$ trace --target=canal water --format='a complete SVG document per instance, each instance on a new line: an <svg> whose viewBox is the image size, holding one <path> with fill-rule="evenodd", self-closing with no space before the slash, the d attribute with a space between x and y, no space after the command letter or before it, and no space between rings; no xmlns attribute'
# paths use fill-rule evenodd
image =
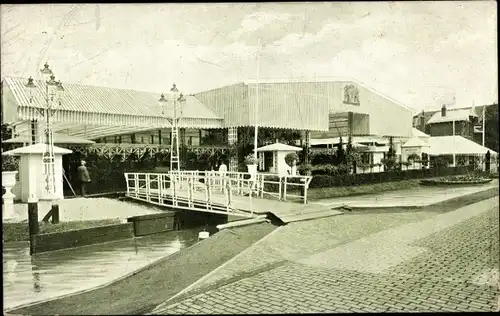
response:
<svg viewBox="0 0 500 316"><path fill-rule="evenodd" d="M25 304L41 301L87 289L107 283L176 252L197 242L199 229L191 229L118 241L108 243L39 254L33 256L29 256L29 242L5 243L3 251L3 283L4 309L8 309Z"/></svg>

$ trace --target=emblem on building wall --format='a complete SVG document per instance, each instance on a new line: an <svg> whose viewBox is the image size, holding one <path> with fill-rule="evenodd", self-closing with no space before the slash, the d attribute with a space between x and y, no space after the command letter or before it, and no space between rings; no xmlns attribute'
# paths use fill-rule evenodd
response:
<svg viewBox="0 0 500 316"><path fill-rule="evenodd" d="M358 88L354 85L351 84L349 85L344 86L344 98L343 103L355 105L360 105L359 96L359 92Z"/></svg>

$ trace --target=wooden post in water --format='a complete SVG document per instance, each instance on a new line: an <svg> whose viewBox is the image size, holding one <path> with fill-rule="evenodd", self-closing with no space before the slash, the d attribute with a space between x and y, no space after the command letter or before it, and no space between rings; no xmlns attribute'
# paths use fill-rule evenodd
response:
<svg viewBox="0 0 500 316"><path fill-rule="evenodd" d="M34 252L34 236L39 234L38 212L38 202L34 201L36 202L28 202L28 220L29 230L30 250L30 254L31 256Z"/></svg>

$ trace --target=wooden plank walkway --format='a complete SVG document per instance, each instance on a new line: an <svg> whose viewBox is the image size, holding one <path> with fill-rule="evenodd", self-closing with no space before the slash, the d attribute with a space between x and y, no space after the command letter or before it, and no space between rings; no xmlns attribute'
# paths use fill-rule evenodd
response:
<svg viewBox="0 0 500 316"><path fill-rule="evenodd" d="M330 206L318 204L303 204L294 202L274 200L252 196L251 200L248 196L233 194L231 197L231 207L236 210L236 214L241 213L247 214L250 217L256 217L260 215L272 214L285 223L339 215L344 213ZM219 210L227 206L227 199L221 191L212 192L211 199L211 204ZM206 195L204 191L193 190L191 199L197 201L198 205L206 203ZM173 192L171 188L162 190L162 199L172 200ZM189 193L187 189L176 189L177 196L182 198L187 201ZM147 201L147 193L145 189L139 189L139 200ZM158 189L150 189L150 198L158 198L160 193ZM202 206L190 208L194 211L211 212ZM133 193L128 196L134 197Z"/></svg>

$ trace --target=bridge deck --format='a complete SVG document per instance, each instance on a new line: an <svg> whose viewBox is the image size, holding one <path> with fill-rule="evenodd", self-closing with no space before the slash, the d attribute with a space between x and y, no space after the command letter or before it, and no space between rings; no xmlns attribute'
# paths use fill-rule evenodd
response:
<svg viewBox="0 0 500 316"><path fill-rule="evenodd" d="M262 215L272 214L285 223L344 214L338 210L332 209L332 207L319 204L303 204L285 201L273 200L255 197L249 198L248 195L232 195L231 200L231 208L235 211L234 215L238 215L248 217L254 217ZM227 203L227 197L220 191L212 193L211 198L211 206L204 208L203 205L207 203L206 193L197 191L192 192L191 200L197 201L197 207L189 207L192 211L212 212L221 213L216 209L222 209L226 207ZM158 189L149 189L149 202L163 205L165 204L159 201L156 203L153 201L160 198ZM189 194L188 189L176 189L176 195L178 199L188 200ZM161 199L173 201L173 192L170 188L162 190ZM139 189L137 199L148 201L146 189ZM134 198L134 193L127 196ZM176 208L172 204L168 206Z"/></svg>

